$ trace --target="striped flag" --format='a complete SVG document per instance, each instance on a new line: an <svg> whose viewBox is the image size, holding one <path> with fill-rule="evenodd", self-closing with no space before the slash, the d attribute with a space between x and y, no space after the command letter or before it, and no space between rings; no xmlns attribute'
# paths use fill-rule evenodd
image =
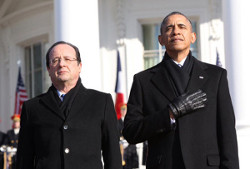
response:
<svg viewBox="0 0 250 169"><path fill-rule="evenodd" d="M122 73L120 57L119 51L117 51L117 74L116 85L115 90L116 94L115 109L117 114L117 118L118 120L121 119L121 107L125 104L124 101L124 88L123 84Z"/></svg>
<svg viewBox="0 0 250 169"><path fill-rule="evenodd" d="M16 91L15 102L15 106L14 115L17 114L21 114L22 106L23 102L27 100L28 100L28 96L25 88L21 74L21 68L19 67L18 77L17 82Z"/></svg>

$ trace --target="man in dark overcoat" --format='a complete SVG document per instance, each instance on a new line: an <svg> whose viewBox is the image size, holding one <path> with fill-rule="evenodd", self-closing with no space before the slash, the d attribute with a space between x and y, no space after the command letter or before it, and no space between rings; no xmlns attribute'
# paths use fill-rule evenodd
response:
<svg viewBox="0 0 250 169"><path fill-rule="evenodd" d="M5 145L6 133L5 133L1 131L0 132L0 147L3 145Z"/></svg>
<svg viewBox="0 0 250 169"><path fill-rule="evenodd" d="M127 106L128 108L124 123L123 135L128 142L134 144L148 140L148 153L146 165L147 169L239 169L238 155L234 113L229 91L227 79L227 71L222 68L202 62L193 57L190 51L190 44L195 42L196 38L196 34L192 31L191 21L183 14L179 12L173 12L164 18L161 27L161 35L159 35L159 41L166 49L165 55L161 63L149 69L135 75Z"/></svg>
<svg viewBox="0 0 250 169"><path fill-rule="evenodd" d="M79 49L72 44L63 41L59 41L50 47L46 55L46 59L47 69L52 82L52 85L47 92L28 101L24 102L21 115L21 125L17 156L17 168L20 169L109 169L121 169L121 156L119 146L119 140L116 115L111 95L94 90L85 88L81 83L80 74L82 66Z"/></svg>

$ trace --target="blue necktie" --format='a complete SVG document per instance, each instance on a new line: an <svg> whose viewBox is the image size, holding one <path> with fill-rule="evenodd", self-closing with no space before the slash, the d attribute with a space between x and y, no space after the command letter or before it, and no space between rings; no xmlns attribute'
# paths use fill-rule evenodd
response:
<svg viewBox="0 0 250 169"><path fill-rule="evenodd" d="M62 101L63 101L65 94L61 94L60 98L61 100Z"/></svg>

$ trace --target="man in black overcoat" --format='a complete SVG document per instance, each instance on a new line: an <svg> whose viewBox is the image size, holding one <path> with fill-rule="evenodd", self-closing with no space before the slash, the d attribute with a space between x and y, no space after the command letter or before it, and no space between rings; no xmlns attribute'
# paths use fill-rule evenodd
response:
<svg viewBox="0 0 250 169"><path fill-rule="evenodd" d="M122 169L119 145L119 140L116 115L111 95L94 90L85 88L81 83L80 74L82 65L79 51L77 47L67 42L59 41L51 46L47 52L46 59L47 69L52 82L52 85L47 92L28 101L24 102L21 115L21 125L17 156L17 168L20 169L109 169Z"/></svg>
<svg viewBox="0 0 250 169"><path fill-rule="evenodd" d="M4 132L0 131L0 147L5 144L6 134Z"/></svg>
<svg viewBox="0 0 250 169"><path fill-rule="evenodd" d="M161 27L161 35L159 35L159 41L166 49L165 55L161 63L149 69L135 75L127 106L128 110L124 123L123 135L128 142L134 144L148 140L148 153L146 165L147 169L239 169L238 155L234 113L228 87L227 75L227 71L222 68L202 62L193 57L190 51L190 44L195 42L197 36L192 30L191 22L185 15L179 12L173 12L164 18Z"/></svg>

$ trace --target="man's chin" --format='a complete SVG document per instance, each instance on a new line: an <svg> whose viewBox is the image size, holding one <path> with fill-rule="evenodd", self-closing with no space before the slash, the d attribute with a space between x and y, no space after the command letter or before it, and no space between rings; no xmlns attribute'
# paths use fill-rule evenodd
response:
<svg viewBox="0 0 250 169"><path fill-rule="evenodd" d="M69 80L68 79L67 77L58 77L57 80L61 82L65 82Z"/></svg>
<svg viewBox="0 0 250 169"><path fill-rule="evenodd" d="M185 47L178 45L174 45L168 48L170 49L168 50L172 51L181 52L185 50Z"/></svg>

